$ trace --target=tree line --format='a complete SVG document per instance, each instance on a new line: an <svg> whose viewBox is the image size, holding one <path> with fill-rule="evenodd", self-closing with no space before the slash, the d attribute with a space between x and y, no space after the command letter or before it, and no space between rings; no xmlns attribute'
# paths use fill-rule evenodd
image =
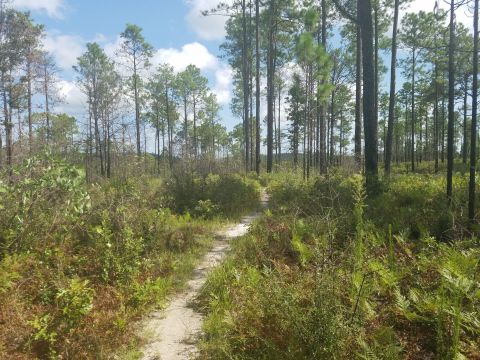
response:
<svg viewBox="0 0 480 360"><path fill-rule="evenodd" d="M413 172L424 161L434 162L434 172L439 172L441 163L446 162L447 197L452 198L452 178L455 160L470 164L470 216L474 218L475 182L477 151L477 109L478 35L456 20L457 11L471 11L474 28L478 27L478 4L476 0L450 0L448 10L442 10L437 1L432 2L432 11L408 12L409 0L238 0L220 3L216 8L203 12L207 16L226 16L226 37L221 47L223 55L234 71L232 113L243 121L228 133L219 116L220 105L202 73L194 64L179 72L165 64L155 67L151 64L155 50L144 37L139 26L128 23L121 35L121 45L112 60L97 43L90 43L74 68L77 84L86 97L86 119L77 122L69 116L51 111L62 100L59 94L59 72L51 55L43 49L44 27L33 22L29 14L12 9L6 0L0 0L0 71L3 118L0 140L0 161L10 168L15 154L29 154L37 147L47 145L65 153L71 148L83 156L88 175L110 177L124 155L136 155L137 159L152 157L156 173L179 164L212 170L216 163L242 160L245 171L274 171L274 165L285 165L288 156L294 168L300 168L305 178L326 173L334 166L349 166L365 172L369 194L378 191L379 168L383 168L384 177L389 178L393 163L406 163ZM390 73L389 89L382 85L388 69ZM154 139L154 146L146 144L151 135ZM399 14L403 7L407 13L401 20ZM261 133L266 126L266 137Z"/></svg>
<svg viewBox="0 0 480 360"><path fill-rule="evenodd" d="M114 171L119 175L122 171L121 164L124 158L134 155L153 164L149 171L159 173L183 162L206 171L211 170L219 159L234 165L239 153L243 139L238 128L228 131L222 124L219 114L220 106L215 94L209 87L208 80L195 65L189 65L182 71L177 72L168 64L152 65L154 49L145 39L139 26L128 23L120 35L122 42L112 59L98 43L89 43L74 67L76 85L84 95L85 103L84 118L75 119L71 114L63 114L56 111L65 101L61 93L61 75L53 56L44 47L45 27L35 23L28 12L16 11L7 0L0 0L0 89L3 114L0 130L0 168L10 171L14 164L44 148L85 164L88 179L99 177L111 177Z"/></svg>
<svg viewBox="0 0 480 360"><path fill-rule="evenodd" d="M443 10L437 0L432 2L432 11L408 12L409 0L403 0L237 0L232 2L223 2L204 14L226 16L226 38L222 46L223 53L236 73L232 110L242 120L244 136L244 161L246 169L260 172L261 148L266 146L266 171L273 172L273 163L281 164L282 150L287 143L294 167L301 166L306 179L313 173L326 174L331 167L351 163L358 170L365 171L368 193L378 192L379 168L383 168L385 179L391 175L392 163L408 163L412 172L424 161L433 161L435 172L439 172L439 163L447 162L447 196L451 200L453 166L455 158L470 166L470 217L474 218L475 180L477 153L477 102L478 40L477 33L455 19L457 11L472 12L474 29L478 28L478 1L448 0L449 9ZM265 146L259 140L263 121L267 127ZM382 84L388 69L390 81L388 92ZM400 19L400 9L406 9L406 14ZM384 61L390 61L389 70Z"/></svg>

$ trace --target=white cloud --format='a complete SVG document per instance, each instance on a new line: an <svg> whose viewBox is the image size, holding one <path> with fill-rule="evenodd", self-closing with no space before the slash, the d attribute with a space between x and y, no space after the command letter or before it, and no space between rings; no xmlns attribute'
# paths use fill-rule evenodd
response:
<svg viewBox="0 0 480 360"><path fill-rule="evenodd" d="M226 17L219 15L209 16L207 17L202 15L202 11L213 9L222 1L219 0L185 0L191 8L185 18L188 24L202 40L220 40L224 38L225 34L225 27Z"/></svg>
<svg viewBox="0 0 480 360"><path fill-rule="evenodd" d="M181 49L170 48L157 50L153 62L154 64L166 63L170 64L174 67L175 71L181 71L191 64L195 65L202 70L216 70L219 66L219 62L216 56L210 53L208 49L203 45L197 42L184 45Z"/></svg>
<svg viewBox="0 0 480 360"><path fill-rule="evenodd" d="M233 71L229 65L224 65L219 69L215 72L216 83L212 91L216 94L218 102L221 104L228 104L231 99L231 94L232 90L231 87L233 75Z"/></svg>
<svg viewBox="0 0 480 360"><path fill-rule="evenodd" d="M150 72L154 71L160 64L168 64L172 66L177 73L184 70L187 66L191 64L196 66L213 81L212 90L217 96L218 101L223 104L229 103L231 96L232 70L230 66L222 62L202 44L198 42L184 44L181 48L161 48L156 50L151 61L152 65ZM123 59L117 55L123 40L118 36L114 41L104 44L105 53L110 57L114 59L120 64L119 69L122 73L127 70L124 66L121 66ZM127 76L126 72L122 74Z"/></svg>
<svg viewBox="0 0 480 360"><path fill-rule="evenodd" d="M162 48L155 51L152 62L151 72L160 64L170 64L176 72L182 71L190 64L197 66L211 81L212 92L216 94L219 103L226 104L231 100L231 88L233 72L230 66L222 62L203 45L197 42L184 44L181 48ZM86 40L79 36L56 34L48 34L44 41L44 49L53 54L59 67L66 72L70 71L77 62L77 58L85 51ZM59 110L74 114L80 114L85 107L85 98L73 81L61 80L59 86L60 92L66 103L59 106ZM118 36L112 42L106 42L105 35L97 34L93 40L101 43L107 55L117 61L121 62L121 58L116 55L123 39ZM119 70L124 71L125 67L119 66Z"/></svg>
<svg viewBox="0 0 480 360"><path fill-rule="evenodd" d="M72 70L72 66L76 65L78 57L80 57L85 51L87 42L96 42L100 44L105 44L105 51L110 57L115 58L115 54L113 52L114 43L107 43L107 37L101 33L97 33L93 38L88 40L76 35L67 35L56 32L49 32L43 41L44 49L53 55L58 66L63 70L69 71Z"/></svg>
<svg viewBox="0 0 480 360"><path fill-rule="evenodd" d="M421 11L430 12L434 10L435 0L414 0L404 11L403 9L401 16L408 12L417 12ZM456 15L457 21L462 23L468 28L473 29L473 17L469 12L467 6L462 6L456 11ZM440 8L444 10L449 10L449 4L442 0L439 0L438 3Z"/></svg>
<svg viewBox="0 0 480 360"><path fill-rule="evenodd" d="M48 34L43 43L45 50L52 53L59 67L65 70L71 70L72 66L76 64L78 58L84 51L86 41L82 37L71 35Z"/></svg>
<svg viewBox="0 0 480 360"><path fill-rule="evenodd" d="M17 8L35 11L41 11L46 12L48 16L55 18L63 18L65 8L65 4L64 0L13 0L13 6Z"/></svg>
<svg viewBox="0 0 480 360"><path fill-rule="evenodd" d="M59 93L63 101L62 103L57 106L56 110L59 112L64 112L75 116L79 116L85 113L86 102L86 98L79 88L75 82L71 81L64 80L60 80L57 85L58 87Z"/></svg>
<svg viewBox="0 0 480 360"><path fill-rule="evenodd" d="M415 12L424 11L428 12L433 10L435 5L435 0L426 1L424 0L413 0L412 3L408 5L407 11L410 12Z"/></svg>
<svg viewBox="0 0 480 360"><path fill-rule="evenodd" d="M103 47L106 54L108 56L113 59L116 59L117 55L116 55L121 46L122 41L123 41L119 34L115 40L116 41L106 43ZM99 35L95 36L98 37L98 36Z"/></svg>
<svg viewBox="0 0 480 360"><path fill-rule="evenodd" d="M231 96L232 70L230 66L219 61L217 57L209 52L205 46L197 42L182 45L181 49L170 48L157 50L152 61L155 66L163 63L170 64L176 72L183 71L188 65L192 64L196 66L205 73L212 76L215 80L212 90L217 96L217 100L222 104L229 103Z"/></svg>
<svg viewBox="0 0 480 360"><path fill-rule="evenodd" d="M107 37L104 34L98 33L94 35L93 42L102 43L104 43L108 41Z"/></svg>

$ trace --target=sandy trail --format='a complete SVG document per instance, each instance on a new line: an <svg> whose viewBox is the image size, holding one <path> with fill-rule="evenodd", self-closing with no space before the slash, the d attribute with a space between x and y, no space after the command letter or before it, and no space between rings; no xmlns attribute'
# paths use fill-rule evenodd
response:
<svg viewBox="0 0 480 360"><path fill-rule="evenodd" d="M221 263L230 248L229 240L245 235L248 231L250 224L260 215L259 211L242 218L241 222L217 233L217 239L212 248L205 256L195 270L192 278L187 284L185 291L174 296L166 309L152 312L141 325L142 333L147 343L142 350L144 360L185 360L194 358L197 351L196 342L201 334L202 322L202 315L189 306L197 296L201 288L206 281L209 272ZM262 190L261 208L265 208L268 200L266 193Z"/></svg>

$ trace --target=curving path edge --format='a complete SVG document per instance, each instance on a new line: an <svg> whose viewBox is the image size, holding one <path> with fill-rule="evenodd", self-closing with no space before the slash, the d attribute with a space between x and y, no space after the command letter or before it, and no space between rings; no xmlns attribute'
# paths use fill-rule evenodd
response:
<svg viewBox="0 0 480 360"><path fill-rule="evenodd" d="M144 360L186 360L194 358L197 352L196 342L201 335L203 316L188 305L197 297L201 288L206 281L209 272L220 264L226 255L230 248L229 240L245 235L253 221L260 216L262 210L267 206L268 197L263 188L261 194L260 210L242 218L240 222L216 233L217 238L212 248L206 255L194 271L193 277L188 282L184 291L174 296L167 307L163 310L154 311L142 322L140 328L146 343L142 350Z"/></svg>

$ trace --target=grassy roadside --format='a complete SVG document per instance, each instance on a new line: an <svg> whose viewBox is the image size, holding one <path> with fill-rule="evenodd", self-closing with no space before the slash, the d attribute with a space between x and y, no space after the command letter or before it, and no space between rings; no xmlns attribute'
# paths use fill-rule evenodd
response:
<svg viewBox="0 0 480 360"><path fill-rule="evenodd" d="M130 180L113 180L93 185L85 185L82 170L60 161L47 157L38 157L15 169L14 182L0 181L0 358L17 359L93 359L115 358L113 354L135 354L139 344L133 324L153 308L163 305L168 295L182 288L198 261L211 245L214 231L228 220L217 213L212 216L197 202L192 202L193 209L198 208L199 212L191 216L189 209L182 211L171 210L167 204L174 204L167 182L157 178L141 177ZM258 196L258 185L238 177L227 177L223 180L213 179L208 182L208 192L222 195L221 188L228 180L231 185L228 189L234 199L241 199L245 193L251 198ZM202 199L217 210L216 199ZM233 206L246 211L249 205L237 203ZM194 183L203 183L202 178Z"/></svg>
<svg viewBox="0 0 480 360"><path fill-rule="evenodd" d="M200 359L375 359L480 359L480 290L478 280L480 273L479 240L466 235L464 213L465 179L458 175L454 183L456 196L452 209L445 208L443 179L430 176L402 175L394 177L376 199L366 199L360 177L337 176L308 182L286 175L270 179L271 208L246 237L233 241L231 257L210 275L199 299L199 305L206 315Z"/></svg>
<svg viewBox="0 0 480 360"><path fill-rule="evenodd" d="M143 356L140 349L143 345L142 340L138 335L136 327L137 322L145 315L154 310L162 308L167 305L168 299L172 294L182 291L186 283L191 277L194 270L198 264L211 247L214 239L214 232L225 225L224 221L216 220L218 221L205 221L207 231L198 238L195 247L186 252L171 255L166 253L164 257L172 257L169 261L173 262L173 268L171 274L165 277L158 277L155 279L150 279L145 282L147 284L142 290L149 300L141 306L132 303L134 312L130 318L124 320L125 325L124 340L120 348L114 352L113 357L124 360L130 360L139 359ZM154 289L154 294L148 294L151 290L146 287ZM163 263L163 258L157 260Z"/></svg>

